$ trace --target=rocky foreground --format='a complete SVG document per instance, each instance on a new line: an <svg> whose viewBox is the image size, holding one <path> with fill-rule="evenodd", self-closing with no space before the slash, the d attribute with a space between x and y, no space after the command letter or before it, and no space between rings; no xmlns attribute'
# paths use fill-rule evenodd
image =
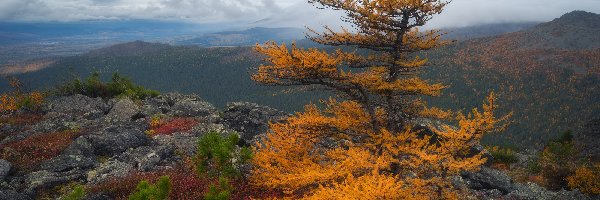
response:
<svg viewBox="0 0 600 200"><path fill-rule="evenodd" d="M14 114L3 116L0 127L0 147L3 159L0 159L0 200L35 199L48 190L64 184L77 183L92 185L138 172L148 172L176 168L184 164L184 157L195 155L197 138L210 131L225 132L236 132L240 134L242 141L239 145L250 145L260 141L261 135L267 130L268 122L284 119L288 114L268 107L243 102L229 103L225 110L219 111L214 106L195 95L167 94L139 102L126 99L116 99L106 100L79 95L51 99L44 105L40 114L31 114L25 111L20 111ZM506 173L483 166L479 172L466 172L454 178L455 186L471 191L470 199L591 199L577 191L549 191L533 183L515 183ZM171 120L171 127L168 123L155 132L149 132L152 128L151 122L158 117ZM110 193L87 194L87 199L113 199ZM23 147L48 147L32 154L22 154ZM433 124L424 122L423 127Z"/></svg>

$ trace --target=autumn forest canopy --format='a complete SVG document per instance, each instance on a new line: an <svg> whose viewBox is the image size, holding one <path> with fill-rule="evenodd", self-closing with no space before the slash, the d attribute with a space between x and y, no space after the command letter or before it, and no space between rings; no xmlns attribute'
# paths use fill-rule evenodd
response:
<svg viewBox="0 0 600 200"><path fill-rule="evenodd" d="M122 43L73 55L56 52L41 57L17 53L1 56L0 74L6 76L0 87L0 199L241 199L594 199L600 196L600 156L598 149L600 122L600 78L600 15L577 10L544 24L523 23L512 26L496 25L454 29L431 29L430 23L455 2L445 0L307 0L319 12L334 11L341 14L340 23L306 28L304 38L299 40L295 28L254 28L243 31L229 31L177 36L166 44L139 41ZM125 34L142 34L146 28L166 31L145 36L151 38L176 33L158 28L163 25L150 23ZM27 48L33 43L19 43L16 35L13 42L0 43L0 50L18 47ZM167 29L177 29L188 24L176 24ZM89 48L75 44L66 48ZM16 63L20 56L29 58ZM102 32L109 39L112 32ZM469 34L452 36L463 31Z"/></svg>

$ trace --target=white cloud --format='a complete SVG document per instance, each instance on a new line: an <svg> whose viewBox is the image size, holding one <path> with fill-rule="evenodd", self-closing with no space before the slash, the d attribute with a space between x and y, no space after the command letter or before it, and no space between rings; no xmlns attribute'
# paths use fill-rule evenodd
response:
<svg viewBox="0 0 600 200"><path fill-rule="evenodd" d="M341 13L328 10L318 10L304 0L0 0L0 21L71 21L97 19L145 19L180 20L203 23L224 23L228 22L245 23L266 19L255 25L272 26L308 26L313 27L325 24L334 25L340 25L340 19ZM548 21L572 10L583 10L600 13L600 0L454 0L441 15L434 17L430 24L431 27L459 26L495 22L534 21Z"/></svg>
<svg viewBox="0 0 600 200"><path fill-rule="evenodd" d="M276 10L280 9L280 5L273 0L2 0L0 3L0 20L9 21L69 21L99 19L150 19L173 20L183 20L203 23L212 22L241 21L249 21L262 18L267 17Z"/></svg>
<svg viewBox="0 0 600 200"><path fill-rule="evenodd" d="M571 11L578 10L582 10L590 12L600 13L600 0L455 0L448 5L442 14L435 17L429 24L434 27L463 26L478 24L504 22L544 21L549 21Z"/></svg>

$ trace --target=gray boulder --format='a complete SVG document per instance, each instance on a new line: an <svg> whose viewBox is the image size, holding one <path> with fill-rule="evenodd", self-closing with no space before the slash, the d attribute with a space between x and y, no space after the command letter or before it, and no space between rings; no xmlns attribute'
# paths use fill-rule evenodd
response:
<svg viewBox="0 0 600 200"><path fill-rule="evenodd" d="M228 103L225 111L223 111L221 123L226 125L227 127L240 133L241 139L248 144L252 143L256 136L265 133L268 129L268 122L277 122L283 120L289 116L288 114L269 107L259 105L254 103L242 102L234 102L232 103Z"/></svg>
<svg viewBox="0 0 600 200"><path fill-rule="evenodd" d="M41 171L33 172L27 175L26 175L25 179L27 184L27 193L35 193L38 189L43 188L50 188L55 186L73 181L84 180L85 176L84 172L80 170L74 170L63 172L54 172L43 170Z"/></svg>
<svg viewBox="0 0 600 200"><path fill-rule="evenodd" d="M80 155L71 155L63 154L59 156L45 162L41 164L40 168L47 171L54 172L62 172L69 171L75 169L88 169L92 168L97 165L95 157Z"/></svg>
<svg viewBox="0 0 600 200"><path fill-rule="evenodd" d="M77 94L72 96L60 97L52 100L47 103L42 109L46 112L51 112L67 114L73 116L79 116L85 119L94 119L102 117L106 113L110 110L109 105L104 102L101 98L91 98L87 96Z"/></svg>
<svg viewBox="0 0 600 200"><path fill-rule="evenodd" d="M171 146L176 148L178 152L180 152L188 156L194 156L196 152L197 148L197 142L200 137L206 133L213 131L220 133L229 133L233 131L228 129L224 125L220 124L208 123L200 123L195 126L188 132L176 133L169 135L158 135L153 138L158 144L165 146Z"/></svg>
<svg viewBox="0 0 600 200"><path fill-rule="evenodd" d="M61 131L70 130L96 126L100 123L97 121L101 118L87 119L83 118L82 116L83 115L52 112L51 112L44 116L45 120L31 126L30 129L31 130L39 133L44 132L44 133Z"/></svg>
<svg viewBox="0 0 600 200"><path fill-rule="evenodd" d="M141 111L141 110L140 106L136 105L131 99L127 98L122 98L124 99L116 99L112 108L106 117L106 121L113 122L126 122L130 121L135 120L134 117L139 115Z"/></svg>
<svg viewBox="0 0 600 200"><path fill-rule="evenodd" d="M515 191L512 192L505 196L506 199L512 199L535 200L586 200L591 198L583 194L578 191L569 191L563 190L556 192L550 191L534 183L520 184L519 183L515 185L516 187Z"/></svg>
<svg viewBox="0 0 600 200"><path fill-rule="evenodd" d="M169 104L168 99L164 98L164 94L154 98L150 98L143 101L143 104L141 108L141 114L144 116L151 116L161 114L166 114L170 112L172 104Z"/></svg>
<svg viewBox="0 0 600 200"><path fill-rule="evenodd" d="M93 170L87 172L87 181L91 183L98 183L103 181L111 177L123 177L129 174L134 170L134 166L128 163L123 162L116 160L109 160Z"/></svg>
<svg viewBox="0 0 600 200"><path fill-rule="evenodd" d="M492 169L488 167L481 167L480 171L476 172L469 172L465 171L460 174L468 188L475 190L491 190L496 189L500 191L504 194L507 194L517 189L513 181L509 176L502 172L498 170Z"/></svg>
<svg viewBox="0 0 600 200"><path fill-rule="evenodd" d="M192 134L178 133L174 133L176 134L168 135L159 135L155 137L154 138L155 141L161 145L168 146L174 146L178 151L188 156L194 156L197 150L197 142L199 138L199 136L191 135Z"/></svg>
<svg viewBox="0 0 600 200"><path fill-rule="evenodd" d="M561 190L557 192L556 193L556 197L555 195L554 199L559 200L586 200L593 199L577 190L569 191L565 190ZM599 200L600 196L596 196L595 198Z"/></svg>
<svg viewBox="0 0 600 200"><path fill-rule="evenodd" d="M575 200L577 199L586 200L590 198L578 191L568 191L564 190L556 192L550 191L534 183L520 184L522 183L516 183L507 175L501 171L486 167L482 167L480 171L476 172L463 172L460 177L453 178L453 185L458 188L465 188L471 191L479 199L504 199L527 200Z"/></svg>
<svg viewBox="0 0 600 200"><path fill-rule="evenodd" d="M125 127L117 126L115 127L111 127L104 130L97 134L87 135L86 138L92 146L94 150L94 155L107 156L113 156L121 153L129 149L141 146L145 146L151 143L151 139L144 133L140 130L129 127Z"/></svg>
<svg viewBox="0 0 600 200"><path fill-rule="evenodd" d="M17 192L13 190L0 190L0 200L32 200L32 198L28 197L29 196Z"/></svg>
<svg viewBox="0 0 600 200"><path fill-rule="evenodd" d="M63 154L70 155L76 155L93 156L94 154L94 148L92 144L89 141L86 136L81 136L74 140L63 152Z"/></svg>
<svg viewBox="0 0 600 200"><path fill-rule="evenodd" d="M5 160L1 159L0 160L0 182L4 181L6 177L9 173L11 169L11 163Z"/></svg>
<svg viewBox="0 0 600 200"><path fill-rule="evenodd" d="M191 129L190 134L196 136L200 136L205 134L209 132L214 132L223 133L232 132L232 130L227 129L227 127L226 126L222 124L208 123L199 123Z"/></svg>
<svg viewBox="0 0 600 200"><path fill-rule="evenodd" d="M206 101L202 101L201 98L195 95L183 95L178 98L174 100L174 104L171 108L172 115L178 117L195 117L206 118L208 122L215 119L216 108L212 105Z"/></svg>
<svg viewBox="0 0 600 200"><path fill-rule="evenodd" d="M555 194L552 192L550 192L544 188L537 185L538 184L531 183L527 183L529 184L517 184L515 185L516 187L514 191L513 191L509 194L506 196L512 197L516 199L525 199L529 200L530 199L549 200L554 199Z"/></svg>
<svg viewBox="0 0 600 200"><path fill-rule="evenodd" d="M131 164L133 166L139 171L149 171L155 169L158 164L166 159L174 157L174 148L170 146L143 146L134 149L130 149L120 155L116 159L119 161Z"/></svg>

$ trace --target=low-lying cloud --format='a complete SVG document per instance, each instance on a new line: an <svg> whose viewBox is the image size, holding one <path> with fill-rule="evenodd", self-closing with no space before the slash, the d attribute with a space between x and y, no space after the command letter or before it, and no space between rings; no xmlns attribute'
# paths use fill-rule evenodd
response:
<svg viewBox="0 0 600 200"><path fill-rule="evenodd" d="M0 0L0 21L69 21L115 19L140 19L181 21L203 23L246 23L264 26L317 26L325 24L340 25L339 19L341 12L316 9L305 0ZM464 26L476 24L525 21L548 21L570 11L581 10L600 13L600 0L454 0L441 15L437 16L431 21L430 26L435 27Z"/></svg>

